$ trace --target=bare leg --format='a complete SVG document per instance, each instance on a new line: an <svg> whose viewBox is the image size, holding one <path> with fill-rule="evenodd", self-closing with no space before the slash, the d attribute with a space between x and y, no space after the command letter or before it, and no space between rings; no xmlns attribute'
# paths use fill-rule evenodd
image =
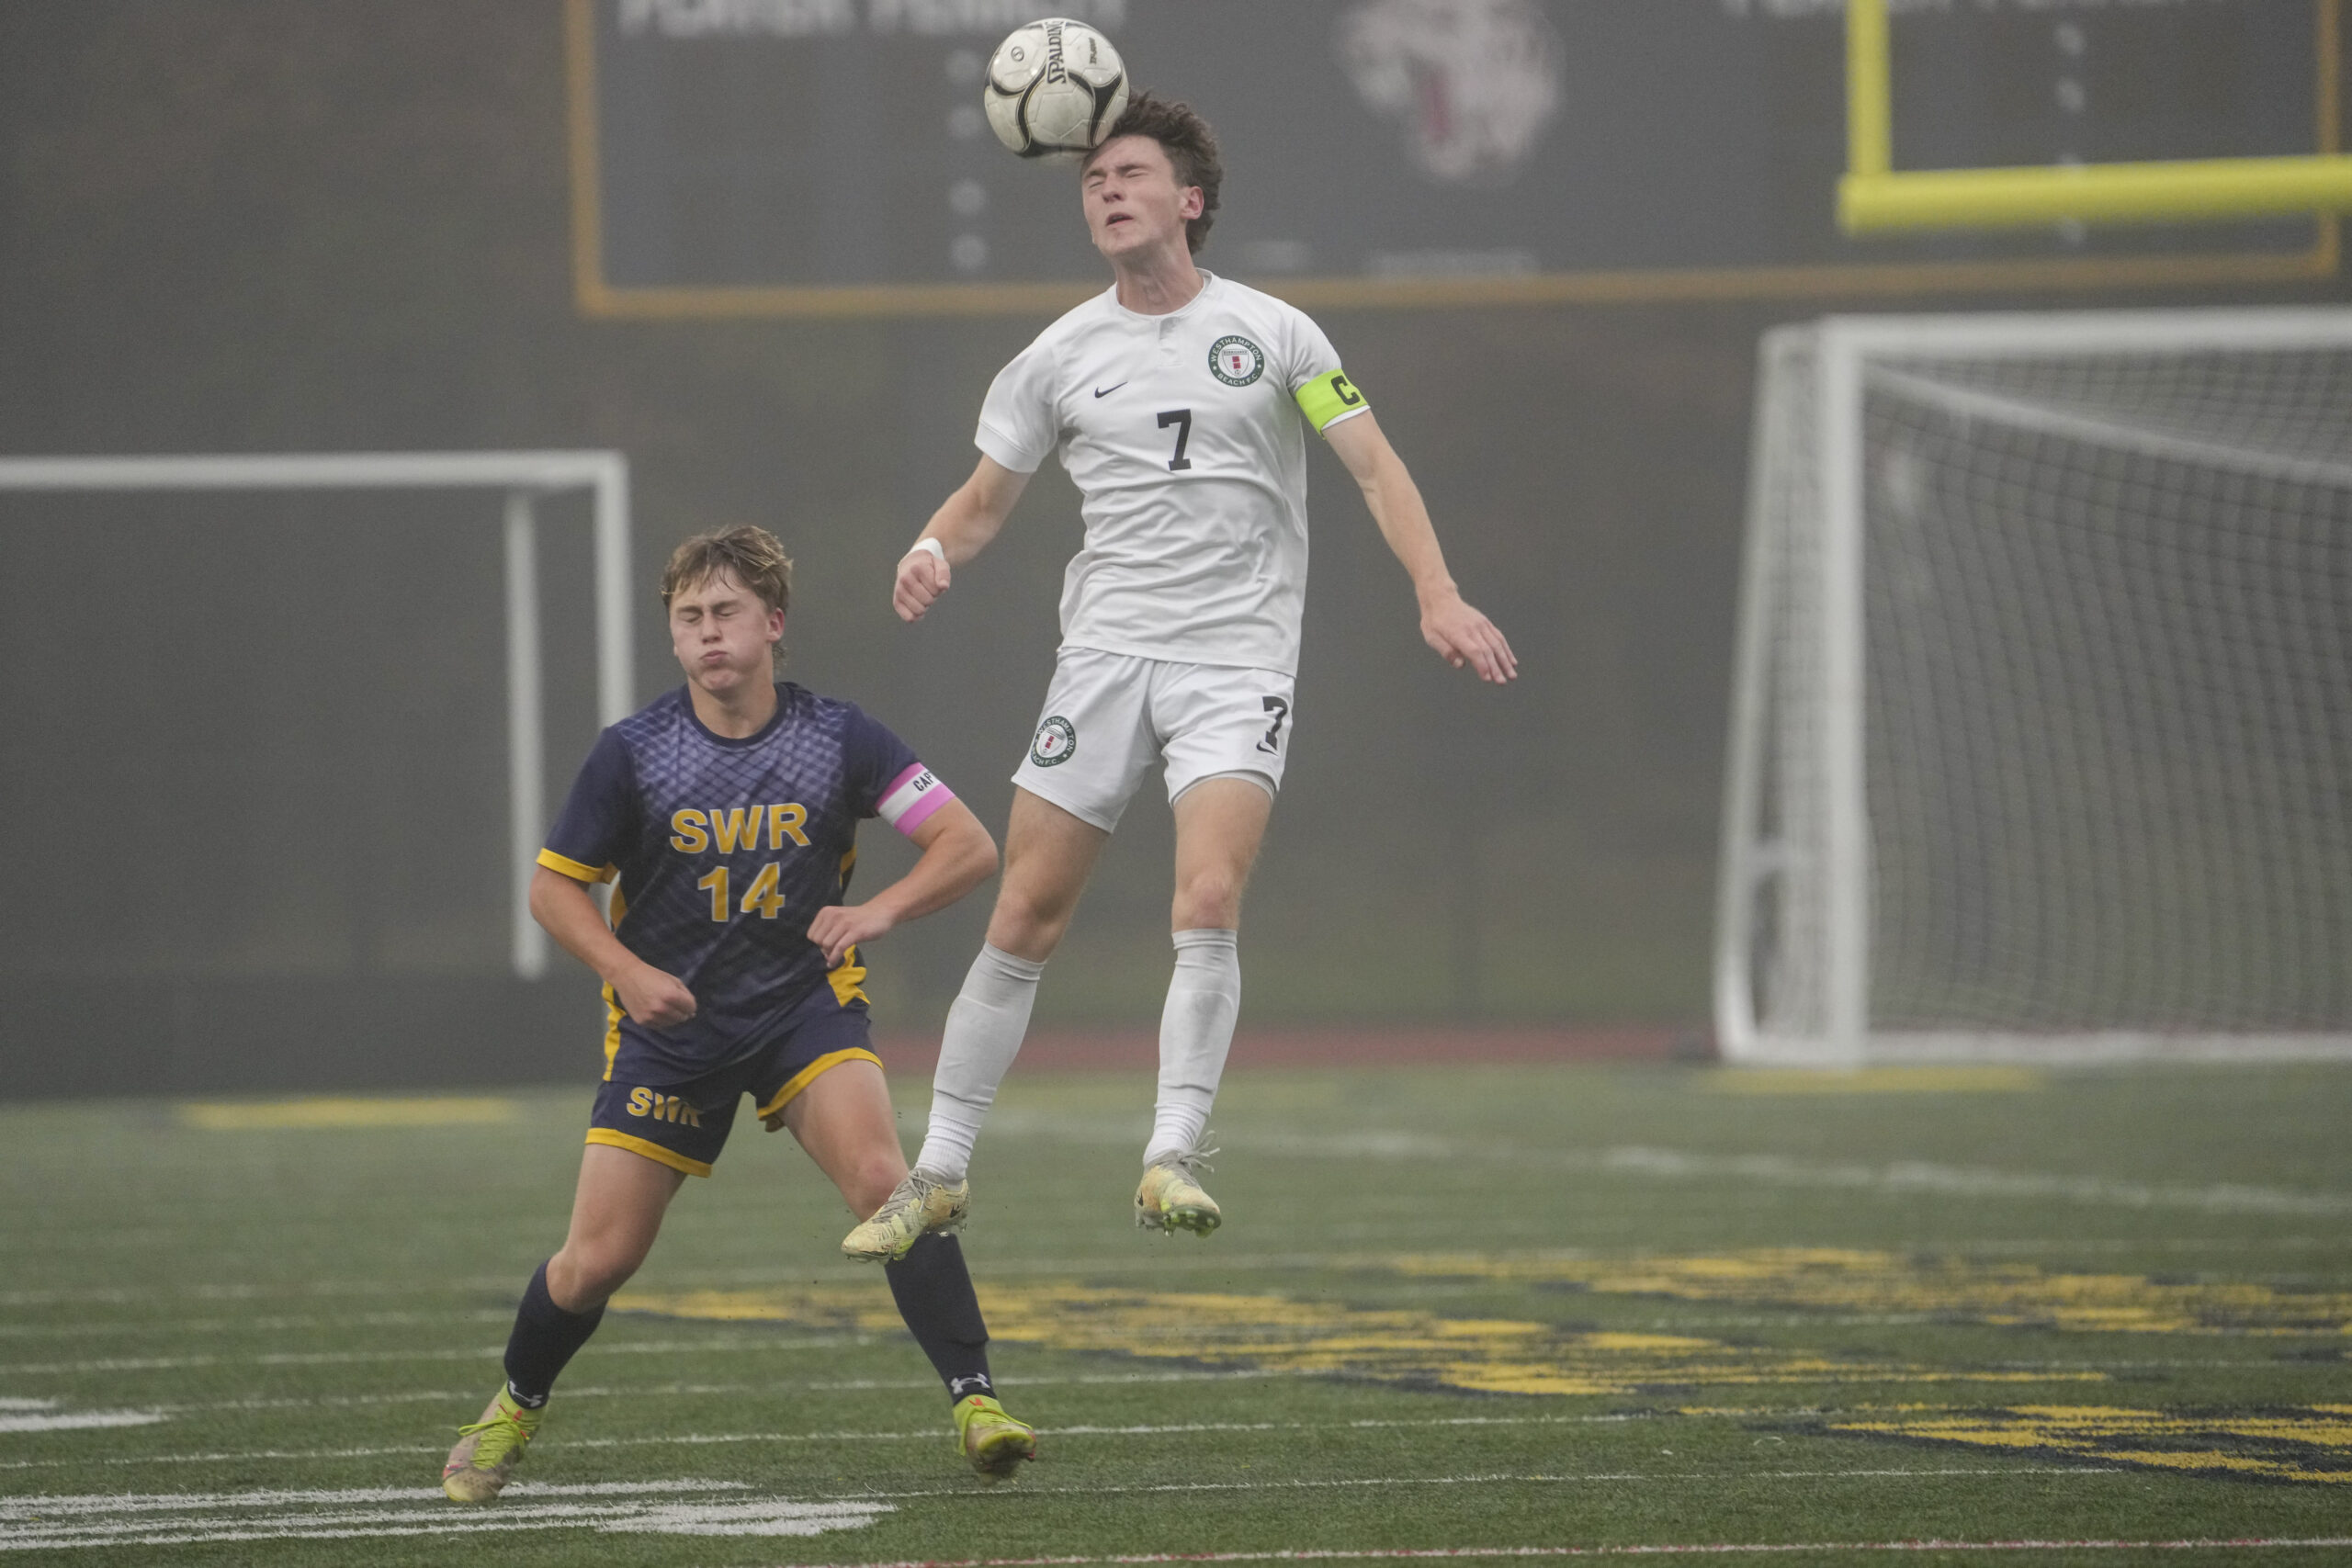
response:
<svg viewBox="0 0 2352 1568"><path fill-rule="evenodd" d="M547 1289L555 1304L569 1313L581 1314L598 1308L639 1269L653 1245L667 1207L686 1178L683 1172L628 1150L593 1143L585 1147L568 1235L563 1247L547 1264Z"/></svg>
<svg viewBox="0 0 2352 1568"><path fill-rule="evenodd" d="M907 1173L884 1076L871 1063L852 1061L820 1075L786 1110L785 1123L860 1218L875 1213ZM986 1355L987 1333L959 1244L954 1235L929 1233L919 1237L902 1258L886 1263L886 1276L902 1317L945 1384L952 1402L994 1393Z"/></svg>
<svg viewBox="0 0 2352 1568"><path fill-rule="evenodd" d="M907 1173L887 1083L881 1070L869 1062L855 1060L839 1065L820 1075L786 1106L783 1122L822 1173L837 1186L853 1213L862 1219L878 1209Z"/></svg>
<svg viewBox="0 0 2352 1568"><path fill-rule="evenodd" d="M1246 779L1227 776L1207 779L1185 791L1173 805L1176 832L1171 931L1208 929L1238 930L1242 897L1270 820L1272 798L1263 786Z"/></svg>
<svg viewBox="0 0 2352 1568"><path fill-rule="evenodd" d="M1110 834L1017 785L1007 832L1005 867L987 934L988 943L1022 958L1041 963L1051 955L1063 935Z"/></svg>

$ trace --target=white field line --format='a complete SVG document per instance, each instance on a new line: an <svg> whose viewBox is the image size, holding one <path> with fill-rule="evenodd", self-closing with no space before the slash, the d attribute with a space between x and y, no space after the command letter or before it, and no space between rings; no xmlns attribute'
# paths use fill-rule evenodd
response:
<svg viewBox="0 0 2352 1568"><path fill-rule="evenodd" d="M565 1403L588 1399L674 1397L801 1395L808 1393L920 1391L938 1388L936 1378L915 1379L864 1379L755 1383L671 1383L648 1385L564 1387ZM361 1395L323 1395L290 1398L250 1398L210 1402L157 1403L150 1407L167 1414L297 1409L314 1407L356 1407L440 1402L461 1403L480 1398L480 1389L458 1391L413 1391ZM1160 1384L1300 1377L1310 1374L1254 1369L1076 1375L1023 1375L1017 1380L1022 1386ZM0 1411L17 1404L26 1408L51 1408L58 1402L51 1400L13 1402L0 1398Z"/></svg>
<svg viewBox="0 0 2352 1568"><path fill-rule="evenodd" d="M0 1434L141 1427L164 1422L168 1417L155 1410L103 1410L34 1414L0 1414Z"/></svg>
<svg viewBox="0 0 2352 1568"><path fill-rule="evenodd" d="M2070 1466L2021 1466L2005 1469L1976 1467L1750 1472L1731 1471L1510 1473L1214 1483L1186 1483L1057 1487L1022 1486L1022 1495L1144 1495L1510 1484L1595 1484L1634 1483L1737 1483L1753 1481L1916 1479L1931 1477L2105 1476L2127 1473L2121 1467ZM830 1500L853 1501L862 1498L899 1501L944 1496L970 1497L972 1489L965 1487L835 1494Z"/></svg>
<svg viewBox="0 0 2352 1568"><path fill-rule="evenodd" d="M1053 1427L1038 1428L1046 1437L1139 1437L1223 1432L1256 1432L1430 1427L1620 1424L1659 1417L1643 1414L1555 1416L1437 1418L1422 1420L1362 1420L1317 1423L1204 1423L1157 1425ZM698 1433L568 1439L564 1447L589 1450L690 1446L909 1441L935 1442L946 1430L942 1427L899 1431L857 1431ZM0 1461L0 1471L79 1467L302 1461L327 1461L443 1452L438 1445L408 1445L368 1448L119 1456L93 1459Z"/></svg>
<svg viewBox="0 0 2352 1568"><path fill-rule="evenodd" d="M2296 1191L2240 1183L2173 1184L1899 1161L1882 1166L1810 1162L1776 1155L1725 1155L1640 1145L1621 1145L1600 1150L1536 1149L1494 1142L1463 1142L1403 1129L1362 1129L1344 1134L1312 1133L1276 1124L1244 1125L1228 1138L1227 1147L1269 1158L1351 1158L1430 1162L1531 1165L1548 1168L1682 1179L1761 1180L1780 1184L1935 1193L1953 1196L2058 1200L2137 1208L2186 1208L2215 1213L2352 1213L2352 1193ZM991 1115L990 1133L1085 1145L1120 1145L1144 1136L1141 1118L1057 1116L1042 1110L1004 1107Z"/></svg>
<svg viewBox="0 0 2352 1568"><path fill-rule="evenodd" d="M0 1496L0 1523L60 1513L118 1513L183 1508L271 1507L288 1506L358 1505L418 1501L446 1503L441 1488L410 1486L320 1489L257 1489L235 1492L129 1494L76 1494ZM638 1495L649 1489L649 1483L618 1482L560 1483L515 1483L506 1488L502 1497L587 1497ZM658 1483L667 1491L748 1491L750 1483L733 1481L685 1480Z"/></svg>
<svg viewBox="0 0 2352 1568"><path fill-rule="evenodd" d="M896 1508L876 1500L803 1502L774 1497L746 1498L741 1483L688 1481L513 1488L496 1511L453 1511L437 1487L14 1498L0 1504L0 1551L70 1547L480 1533L586 1527L607 1532L718 1536L808 1536L865 1526ZM732 1494L724 1501L677 1501L679 1492Z"/></svg>
<svg viewBox="0 0 2352 1568"><path fill-rule="evenodd" d="M1937 1540L1796 1543L1725 1542L1573 1546L1328 1549L1289 1549L1277 1551L909 1561L825 1565L820 1568L1079 1568L1154 1564L1322 1561L1369 1561L1466 1558L1542 1558L1860 1552L2007 1552L2068 1551L2205 1551L2220 1549L2338 1549L2352 1545L2352 1537L2286 1539L2271 1538L2014 1540L1976 1541Z"/></svg>
<svg viewBox="0 0 2352 1568"><path fill-rule="evenodd" d="M425 1361L481 1360L503 1357L504 1345L483 1348L272 1353L246 1356L202 1356L170 1358L117 1358L62 1362L0 1364L0 1374L51 1375L182 1370L231 1366L304 1366ZM789 1339L742 1337L699 1340L599 1343L598 1355L797 1350L828 1348L875 1342L879 1337L861 1334L841 1334Z"/></svg>
<svg viewBox="0 0 2352 1568"><path fill-rule="evenodd" d="M1549 1416L1374 1418L1317 1422L1261 1422L1097 1425L1039 1427L1041 1435L1051 1439L1076 1437L1131 1438L1243 1432L1283 1432L1621 1425L1657 1420L1749 1420L1869 1413L1879 1406L1850 1407L1727 1408ZM147 1466L257 1461L319 1461L441 1453L439 1445L411 1444L366 1448L225 1451L4 1461L0 1472L96 1466ZM897 1431L857 1431L696 1433L567 1439L564 1447L588 1450L762 1444L937 1441L943 1427ZM1904 1406L1908 1411L1938 1407Z"/></svg>
<svg viewBox="0 0 2352 1568"><path fill-rule="evenodd" d="M534 1525L597 1524L643 1510L624 1501L616 1508L582 1502L542 1502L539 1498L619 1496L650 1489L642 1484L605 1483L599 1487L517 1488L492 1517L452 1520L437 1488L372 1488L329 1491L19 1496L0 1506L0 1550L24 1550L64 1544L124 1544L352 1534L417 1533ZM1726 1472L1556 1472L1022 1488L1025 1495L1152 1495L1447 1486L1776 1480L1910 1480L1938 1476L2098 1475L2119 1472L2087 1467L1948 1468ZM899 1501L974 1495L969 1485L894 1492L862 1492L791 1504L771 1501L765 1509L791 1508L820 1519L864 1512L863 1524ZM256 1517L236 1533L223 1532L224 1521L200 1516L241 1507L258 1509L311 1506L311 1514ZM741 1483L662 1483L660 1491L735 1489ZM679 1533L817 1533L799 1529L734 1530L702 1529ZM424 1503L433 1513L400 1508L400 1503Z"/></svg>
<svg viewBox="0 0 2352 1568"><path fill-rule="evenodd" d="M421 1282L415 1279L322 1280L279 1286L225 1283L167 1287L107 1287L0 1291L0 1309L50 1306L124 1305L171 1300L236 1301L337 1297L390 1298L516 1292L517 1278L503 1276ZM2052 1253L2230 1250L2344 1250L2346 1244L2338 1235L2234 1235L2208 1237L2039 1238L1937 1236L1888 1244L1887 1251L1967 1254L1974 1251ZM1363 1253L1220 1253L1194 1268L1180 1266L1180 1272L1286 1272L1386 1270L1393 1255ZM1081 1258L999 1258L989 1259L985 1273L991 1278L1136 1273L1166 1277L1171 1266L1164 1256L1104 1255ZM761 1268L698 1272L660 1280L661 1289L676 1291L810 1283L820 1278L808 1269ZM1623 1255L1620 1249L1546 1249L1544 1256L1591 1259ZM1823 1168L1844 1175L1835 1185L1867 1185L1870 1167ZM2304 1193L2280 1196L2321 1201L2352 1209L2352 1196ZM129 1325L140 1329L178 1326L172 1320L137 1319ZM448 1322L461 1314L417 1314L419 1321ZM1533 1151L1524 1158L1576 1158L1551 1151ZM479 1314L481 1321L502 1320L510 1314L504 1309ZM2025 1177L2025 1180L2071 1182L2076 1178ZM2261 1189L2179 1189L2193 1193Z"/></svg>
<svg viewBox="0 0 2352 1568"><path fill-rule="evenodd" d="M435 1325L446 1328L454 1324L512 1322L512 1309L423 1313L368 1313L339 1317L291 1316L211 1319L125 1320L99 1323L80 1322L48 1325L0 1325L0 1338L62 1338L154 1333L164 1329L175 1334L255 1333L320 1330L345 1333L356 1327Z"/></svg>

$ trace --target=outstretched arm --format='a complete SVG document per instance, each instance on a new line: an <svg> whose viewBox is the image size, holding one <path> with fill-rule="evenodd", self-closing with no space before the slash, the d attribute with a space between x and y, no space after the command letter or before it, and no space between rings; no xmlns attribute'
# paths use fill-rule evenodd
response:
<svg viewBox="0 0 2352 1568"><path fill-rule="evenodd" d="M917 621L950 584L953 568L972 559L992 540L1024 489L1029 476L1007 468L984 454L971 477L946 499L898 566L892 604L904 621ZM926 539L937 540L941 555L921 543Z"/></svg>
<svg viewBox="0 0 2352 1568"><path fill-rule="evenodd" d="M998 869L997 849L991 835L961 800L951 800L916 828L910 838L923 853L908 874L861 905L831 905L818 911L809 923L808 937L823 950L829 965L837 964L851 945L880 937L899 924L924 916L957 900Z"/></svg>
<svg viewBox="0 0 2352 1568"><path fill-rule="evenodd" d="M1482 681L1501 684L1516 676L1516 660L1502 634L1487 616L1464 602L1449 573L1424 502L1407 468L1368 410L1326 427L1324 435L1359 485L1368 506L1388 546L1410 575L1419 605L1421 632L1427 644L1455 668L1472 667Z"/></svg>

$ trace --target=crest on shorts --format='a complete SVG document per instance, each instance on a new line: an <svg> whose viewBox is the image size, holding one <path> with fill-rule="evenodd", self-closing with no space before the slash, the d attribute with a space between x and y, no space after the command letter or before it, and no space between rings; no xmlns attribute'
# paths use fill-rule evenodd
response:
<svg viewBox="0 0 2352 1568"><path fill-rule="evenodd" d="M1057 765L1069 760L1074 753L1076 747L1075 728L1069 720L1059 716L1051 716L1043 721L1033 741L1030 756L1032 761L1041 767Z"/></svg>
<svg viewBox="0 0 2352 1568"><path fill-rule="evenodd" d="M1243 387L1252 384L1261 377L1265 365L1263 351L1248 338L1234 333L1217 340L1209 353L1209 367L1219 380L1231 387Z"/></svg>

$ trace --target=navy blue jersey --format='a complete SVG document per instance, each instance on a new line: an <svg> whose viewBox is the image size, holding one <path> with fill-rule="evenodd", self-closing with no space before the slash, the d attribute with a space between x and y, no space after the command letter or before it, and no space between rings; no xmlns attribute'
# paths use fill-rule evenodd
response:
<svg viewBox="0 0 2352 1568"><path fill-rule="evenodd" d="M908 833L952 797L899 739L854 705L779 682L776 716L755 735L739 739L714 735L696 719L684 686L601 733L537 861L543 866L586 883L618 878L613 902L616 935L638 957L682 980L695 996L697 1016L673 1030L648 1031L680 1065L720 1066L757 1048L814 987L830 983L843 1003L862 998L863 969L854 948L831 972L807 931L817 909L840 902L854 861L854 835L860 819L880 815ZM607 986L615 1030L624 1015Z"/></svg>

